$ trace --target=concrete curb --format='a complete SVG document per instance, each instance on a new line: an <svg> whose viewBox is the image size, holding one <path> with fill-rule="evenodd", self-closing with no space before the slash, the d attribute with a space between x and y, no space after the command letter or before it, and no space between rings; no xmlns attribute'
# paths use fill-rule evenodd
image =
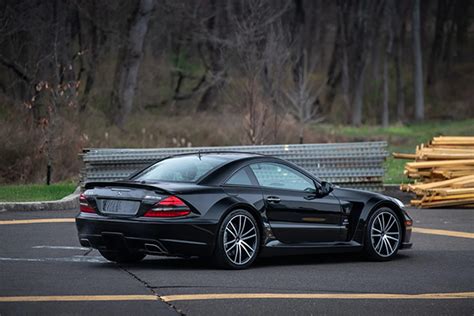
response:
<svg viewBox="0 0 474 316"><path fill-rule="evenodd" d="M0 202L0 212L15 211L60 211L75 210L79 210L79 199L80 187L77 187L75 191L71 194L59 200L53 201L24 202Z"/></svg>

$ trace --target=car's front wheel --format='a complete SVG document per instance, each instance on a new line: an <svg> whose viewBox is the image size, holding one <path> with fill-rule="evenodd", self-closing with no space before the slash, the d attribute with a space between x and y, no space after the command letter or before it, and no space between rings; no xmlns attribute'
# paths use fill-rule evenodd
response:
<svg viewBox="0 0 474 316"><path fill-rule="evenodd" d="M218 234L216 249L214 255L214 259L219 266L232 269L244 269L250 266L257 256L259 250L260 238L260 234L258 224L252 215L247 210L234 210L228 214L221 224Z"/></svg>
<svg viewBox="0 0 474 316"><path fill-rule="evenodd" d="M130 252L126 250L114 251L99 250L100 254L106 259L113 262L122 263L135 263L141 261L146 255L142 253L134 252Z"/></svg>
<svg viewBox="0 0 474 316"><path fill-rule="evenodd" d="M392 259L397 253L400 246L402 235L402 228L397 214L391 209L386 207L382 207L374 212L370 218L367 226L365 247L365 251L369 258L380 261L384 261Z"/></svg>

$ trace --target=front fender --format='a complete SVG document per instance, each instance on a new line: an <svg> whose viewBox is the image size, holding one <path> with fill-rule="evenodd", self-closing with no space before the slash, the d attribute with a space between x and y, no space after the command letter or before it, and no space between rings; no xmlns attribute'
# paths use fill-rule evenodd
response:
<svg viewBox="0 0 474 316"><path fill-rule="evenodd" d="M404 239L405 231L405 224L404 226L405 218L404 212L395 202L388 200L381 200L375 197L371 197L366 203L357 222L357 224L353 238L353 240L361 244L364 244L365 238L368 222L372 213L381 207L387 207L391 209L398 215L400 222L402 226L402 240Z"/></svg>

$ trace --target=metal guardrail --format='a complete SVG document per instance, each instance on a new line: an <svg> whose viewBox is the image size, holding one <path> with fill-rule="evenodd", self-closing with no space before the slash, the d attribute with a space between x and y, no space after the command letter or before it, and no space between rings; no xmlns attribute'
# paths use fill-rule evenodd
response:
<svg viewBox="0 0 474 316"><path fill-rule="evenodd" d="M126 178L135 171L144 167L158 160L173 155L201 151L209 152L216 151L234 151L251 152L278 157L296 164L322 179L344 187L348 187L378 191L383 190L383 178L384 172L383 163L387 156L387 144L384 140L376 142L366 142L318 144L273 145L251 146L199 147L144 149L131 149L95 148L85 149L82 154L84 166L81 172L82 183L93 181L112 181Z"/></svg>

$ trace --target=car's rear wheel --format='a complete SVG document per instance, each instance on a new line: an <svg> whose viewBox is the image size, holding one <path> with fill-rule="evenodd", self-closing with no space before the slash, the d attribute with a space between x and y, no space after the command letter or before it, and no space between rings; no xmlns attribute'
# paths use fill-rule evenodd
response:
<svg viewBox="0 0 474 316"><path fill-rule="evenodd" d="M135 263L141 261L146 255L146 254L135 252L131 252L127 250L112 251L100 250L99 249L100 254L106 259L113 262L122 263Z"/></svg>
<svg viewBox="0 0 474 316"><path fill-rule="evenodd" d="M365 248L366 253L370 259L381 261L386 261L392 259L397 253L400 246L402 235L402 231L400 221L396 213L391 208L383 207L374 212L370 218L367 226Z"/></svg>
<svg viewBox="0 0 474 316"><path fill-rule="evenodd" d="M216 249L214 255L214 259L219 266L231 269L244 269L250 266L258 255L260 240L260 234L257 222L249 212L244 210L234 210L228 214L222 223L218 233Z"/></svg>

